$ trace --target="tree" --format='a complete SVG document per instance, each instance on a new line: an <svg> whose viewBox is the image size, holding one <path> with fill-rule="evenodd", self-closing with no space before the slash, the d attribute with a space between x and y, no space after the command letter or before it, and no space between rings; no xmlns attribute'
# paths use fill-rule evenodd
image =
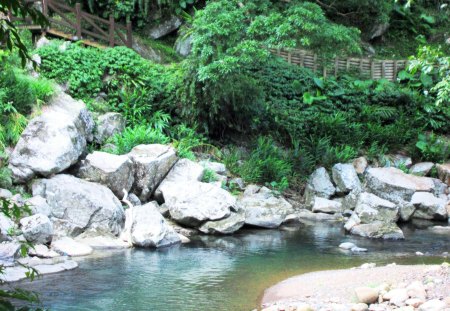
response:
<svg viewBox="0 0 450 311"><path fill-rule="evenodd" d="M9 17L9 13L16 17L23 18L30 18L34 24L37 24L43 27L47 26L47 21L44 15L39 10L34 7L32 2L28 2L17 0L0 0L0 43L5 44L7 49L11 51L17 49L18 54L22 61L22 66L25 66L27 60L31 60L28 51L21 38L19 30L13 21Z"/></svg>

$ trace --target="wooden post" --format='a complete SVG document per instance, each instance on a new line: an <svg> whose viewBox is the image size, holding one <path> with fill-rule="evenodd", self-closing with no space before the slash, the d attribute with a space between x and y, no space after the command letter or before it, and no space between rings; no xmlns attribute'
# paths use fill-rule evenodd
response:
<svg viewBox="0 0 450 311"><path fill-rule="evenodd" d="M382 74L381 78L386 78L386 64L384 59L382 62Z"/></svg>
<svg viewBox="0 0 450 311"><path fill-rule="evenodd" d="M313 63L313 72L316 73L317 69L317 54L314 54Z"/></svg>
<svg viewBox="0 0 450 311"><path fill-rule="evenodd" d="M48 17L48 0L42 0L42 12L45 17Z"/></svg>
<svg viewBox="0 0 450 311"><path fill-rule="evenodd" d="M395 81L397 79L398 67L398 63L396 59L394 62L393 80Z"/></svg>
<svg viewBox="0 0 450 311"><path fill-rule="evenodd" d="M126 23L127 33L127 40L126 45L128 48L132 48L133 44L132 31L132 24L130 20L128 18L127 21L127 25Z"/></svg>
<svg viewBox="0 0 450 311"><path fill-rule="evenodd" d="M339 76L338 75L339 65L339 59L336 55L335 62L335 77Z"/></svg>
<svg viewBox="0 0 450 311"><path fill-rule="evenodd" d="M363 58L360 58L359 66L360 74L361 75L363 75Z"/></svg>
<svg viewBox="0 0 450 311"><path fill-rule="evenodd" d="M346 60L346 71L348 72L350 68L350 60L348 57Z"/></svg>
<svg viewBox="0 0 450 311"><path fill-rule="evenodd" d="M371 70L371 79L374 79L374 70L375 72L374 68L375 69L374 65L374 61L375 60L371 59L370 68L371 66L370 72Z"/></svg>
<svg viewBox="0 0 450 311"><path fill-rule="evenodd" d="M82 17L81 14L81 5L78 1L75 6L76 12L76 32L77 40L81 40L82 39L81 22Z"/></svg>
<svg viewBox="0 0 450 311"><path fill-rule="evenodd" d="M115 22L114 17L111 13L109 16L109 45L110 47L114 47L115 43Z"/></svg>
<svg viewBox="0 0 450 311"><path fill-rule="evenodd" d="M288 53L288 63L291 64L292 63L291 56L292 58L291 52L290 50Z"/></svg>
<svg viewBox="0 0 450 311"><path fill-rule="evenodd" d="M304 54L302 51L300 54L300 61L299 65L300 67L304 67Z"/></svg>

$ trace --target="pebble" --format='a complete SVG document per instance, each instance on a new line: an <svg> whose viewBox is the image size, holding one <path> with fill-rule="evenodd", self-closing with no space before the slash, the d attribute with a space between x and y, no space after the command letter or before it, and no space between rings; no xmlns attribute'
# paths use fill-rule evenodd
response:
<svg viewBox="0 0 450 311"><path fill-rule="evenodd" d="M351 250L353 248L357 247L354 243L348 242L344 242L339 245L339 248L346 250Z"/></svg>
<svg viewBox="0 0 450 311"><path fill-rule="evenodd" d="M360 268L360 269L364 269L375 268L376 266L376 264L374 263L365 263L361 265Z"/></svg>
<svg viewBox="0 0 450 311"><path fill-rule="evenodd" d="M379 293L376 289L368 287L359 287L354 290L356 296L359 303L364 303L369 304L377 302Z"/></svg>
<svg viewBox="0 0 450 311"><path fill-rule="evenodd" d="M365 303L356 303L358 304L353 304L351 310L352 311L367 311L369 308L367 304Z"/></svg>
<svg viewBox="0 0 450 311"><path fill-rule="evenodd" d="M420 311L441 311L445 309L446 307L445 301L444 303L443 301L436 299L432 299L434 300L430 300L422 304L419 308Z"/></svg>

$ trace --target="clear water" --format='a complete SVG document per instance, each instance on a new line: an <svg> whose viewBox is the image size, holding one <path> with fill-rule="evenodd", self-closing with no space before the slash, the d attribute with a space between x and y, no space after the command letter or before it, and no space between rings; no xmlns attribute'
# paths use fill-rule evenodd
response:
<svg viewBox="0 0 450 311"><path fill-rule="evenodd" d="M39 292L45 307L56 310L200 310L230 311L251 310L257 307L264 289L286 278L302 273L319 270L345 268L359 265L365 262L409 264L442 263L445 258L437 256L414 256L416 251L438 255L450 250L450 236L412 228L405 228L406 241L373 241L345 235L340 225L317 224L283 231L269 230L247 230L236 235L223 237L202 237L189 244L160 250L135 250L117 251L108 257L82 260L78 269L60 274L46 276L29 284L22 281L20 286ZM336 248L342 241L350 241L369 249L368 253L350 254Z"/></svg>

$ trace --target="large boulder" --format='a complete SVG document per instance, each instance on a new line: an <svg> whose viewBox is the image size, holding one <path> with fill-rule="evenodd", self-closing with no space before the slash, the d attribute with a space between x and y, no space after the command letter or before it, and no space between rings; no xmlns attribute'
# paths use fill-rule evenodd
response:
<svg viewBox="0 0 450 311"><path fill-rule="evenodd" d="M224 189L215 186L211 184L194 181L181 181L172 182L164 182L159 188L165 203L173 220L180 224L190 227L196 227L207 221L215 221L223 219L230 216L231 210L235 210L236 204L236 198Z"/></svg>
<svg viewBox="0 0 450 311"><path fill-rule="evenodd" d="M447 220L448 216L447 209L447 201L443 199L435 197L432 193L422 192L416 192L412 197L411 202L416 208L415 212L413 216L415 218L441 220Z"/></svg>
<svg viewBox="0 0 450 311"><path fill-rule="evenodd" d="M44 107L41 115L31 120L22 134L15 148L10 157L9 166L12 171L12 176L16 182L25 182L31 179L35 176L49 176L63 171L78 161L79 158L85 150L88 142L93 140L92 132L94 125L93 120L84 103L80 101L75 100L67 94L59 93L51 101L48 106Z"/></svg>
<svg viewBox="0 0 450 311"><path fill-rule="evenodd" d="M170 171L166 178L164 179L163 184L166 182L197 181L201 181L203 177L205 169L202 165L187 159L180 159L173 167Z"/></svg>
<svg viewBox="0 0 450 311"><path fill-rule="evenodd" d="M174 15L169 18L161 22L149 29L144 29L144 33L148 34L152 39L158 39L163 37L171 33L176 30L181 26L182 22L180 18Z"/></svg>
<svg viewBox="0 0 450 311"><path fill-rule="evenodd" d="M10 233L15 229L15 225L13 221L2 212L0 212L0 241L9 241L11 240Z"/></svg>
<svg viewBox="0 0 450 311"><path fill-rule="evenodd" d="M336 185L337 191L341 193L348 193L354 190L361 190L362 186L358 177L356 170L352 164L340 164L340 163L333 166L332 170L332 174L333 180Z"/></svg>
<svg viewBox="0 0 450 311"><path fill-rule="evenodd" d="M199 229L202 232L208 234L231 234L237 231L244 225L245 221L245 215L241 212L232 212L229 217L216 221L209 221L203 224Z"/></svg>
<svg viewBox="0 0 450 311"><path fill-rule="evenodd" d="M122 133L125 129L126 121L123 116L119 113L109 112L98 117L96 125L96 129L94 135L94 139L97 144L102 144L108 140L108 139L116 134Z"/></svg>
<svg viewBox="0 0 450 311"><path fill-rule="evenodd" d="M395 203L409 202L415 192L419 191L426 192L432 192L435 185L431 178L417 176L406 174L400 170L395 168L370 168L366 174L366 186L369 191L384 199L388 200Z"/></svg>
<svg viewBox="0 0 450 311"><path fill-rule="evenodd" d="M52 241L53 233L53 226L50 220L46 215L41 214L37 214L32 216L23 218L20 221L22 232L26 240L31 243L36 244L46 244Z"/></svg>
<svg viewBox="0 0 450 311"><path fill-rule="evenodd" d="M176 52L182 56L186 57L191 53L192 45L192 36L190 35L186 36L185 34L181 34L176 41L175 45L174 47Z"/></svg>
<svg viewBox="0 0 450 311"><path fill-rule="evenodd" d="M251 186L250 184L238 202L239 206L244 210L245 216L245 224L265 228L277 228L285 221L287 216L295 212L291 204L281 197L275 196L271 190L265 187Z"/></svg>
<svg viewBox="0 0 450 311"><path fill-rule="evenodd" d="M14 261L16 259L20 256L21 244L17 242L2 242L4 243L0 243L0 265L7 266L7 265L11 265Z"/></svg>
<svg viewBox="0 0 450 311"><path fill-rule="evenodd" d="M342 204L339 202L330 200L323 198L317 197L314 199L314 203L312 209L313 212L318 213L316 212L323 213L334 214L342 212Z"/></svg>
<svg viewBox="0 0 450 311"><path fill-rule="evenodd" d="M27 199L25 203L29 206L33 215L38 214L42 214L48 217L51 215L52 209L48 204L46 200L46 199L41 196L37 195L39 196L34 196L28 199Z"/></svg>
<svg viewBox="0 0 450 311"><path fill-rule="evenodd" d="M395 240L404 239L404 235L401 229L394 223L388 223L377 221L372 223L366 224L356 224L349 229L350 233L356 235L367 238L382 239Z"/></svg>
<svg viewBox="0 0 450 311"><path fill-rule="evenodd" d="M37 180L32 184L33 195L40 195L45 198L52 209L52 213L53 221L58 220L64 224L64 230L67 235L76 236L88 229L95 229L118 235L122 229L124 222L124 212L122 206L119 201L109 189L102 185L90 182L68 175L57 175L49 179L43 179Z"/></svg>
<svg viewBox="0 0 450 311"><path fill-rule="evenodd" d="M118 198L122 198L124 194L123 190L129 193L134 181L134 177L133 162L125 155L115 155L103 152L94 151L96 152L88 155L85 160L82 161L79 168L76 173L76 176L85 180L102 184L109 188Z"/></svg>
<svg viewBox="0 0 450 311"><path fill-rule="evenodd" d="M168 173L177 160L176 152L172 147L158 144L154 144L150 145L139 145L133 148L129 155L130 158L134 164L134 169L135 175L133 187L133 192L137 194L139 198L142 202L147 202L163 179Z"/></svg>
<svg viewBox="0 0 450 311"><path fill-rule="evenodd" d="M68 237L64 237L62 238L52 242L51 246L52 250L53 250L62 255L74 257L90 255L93 251L93 249L89 246L76 241Z"/></svg>
<svg viewBox="0 0 450 311"><path fill-rule="evenodd" d="M377 221L388 223L395 223L399 218L399 210L397 205L393 203L378 197L375 195L370 193L364 192L359 195L354 212L357 214L363 224L368 224Z"/></svg>
<svg viewBox="0 0 450 311"><path fill-rule="evenodd" d="M328 199L335 194L336 190L334 186L328 173L325 168L322 167L315 170L310 177L306 186L305 195L305 201L307 205L311 206L313 203L313 198L317 196L318 197L322 197Z"/></svg>
<svg viewBox="0 0 450 311"><path fill-rule="evenodd" d="M132 207L130 210L127 210L127 216L131 218L130 235L132 244L139 247L162 247L171 245L181 243L179 235L165 220L158 210L156 202L151 202L144 205Z"/></svg>

